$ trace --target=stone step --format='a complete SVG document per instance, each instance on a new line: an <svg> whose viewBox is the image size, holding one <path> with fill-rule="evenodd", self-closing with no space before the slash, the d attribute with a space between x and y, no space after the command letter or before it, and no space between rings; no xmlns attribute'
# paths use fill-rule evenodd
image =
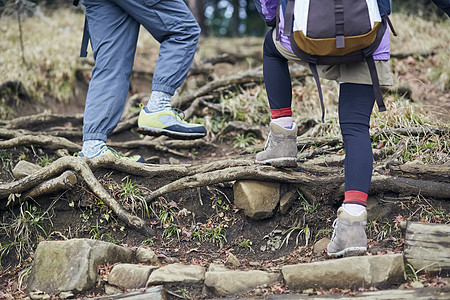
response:
<svg viewBox="0 0 450 300"><path fill-rule="evenodd" d="M325 295L290 294L284 295L269 295L262 298L256 298L254 299L277 300L286 300L309 299L334 299L345 300L366 299L370 300L374 299L381 300L426 300L430 299L439 300L450 299L450 287L448 286L438 288L429 288L407 289L401 290L397 289L393 290L387 290L368 292L358 292L351 295L341 295L337 294ZM222 300L234 300L237 298L219 298ZM219 299L210 299L213 300L219 300Z"/></svg>
<svg viewBox="0 0 450 300"><path fill-rule="evenodd" d="M282 273L285 281L290 290L304 290L312 288L317 289L321 288L325 290L332 288L352 288L369 287L373 286L380 287L404 282L404 263L402 254L395 254L391 255L363 256L335 259L303 264L289 265L282 267Z"/></svg>
<svg viewBox="0 0 450 300"><path fill-rule="evenodd" d="M115 295L92 298L93 299L109 300L109 299L113 300L117 299L136 300L164 300L166 299L164 287L160 285L161 286L156 286L138 291L135 291L127 293Z"/></svg>

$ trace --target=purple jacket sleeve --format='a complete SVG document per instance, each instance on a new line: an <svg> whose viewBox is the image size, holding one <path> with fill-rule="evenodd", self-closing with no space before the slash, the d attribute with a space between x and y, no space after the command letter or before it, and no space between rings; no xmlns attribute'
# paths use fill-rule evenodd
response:
<svg viewBox="0 0 450 300"><path fill-rule="evenodd" d="M276 16L278 0L254 0L255 5L258 11L261 15L268 26L274 27L275 25Z"/></svg>
<svg viewBox="0 0 450 300"><path fill-rule="evenodd" d="M276 17L277 7L278 1L274 0L261 0L261 4L262 12L265 18L269 20L273 19Z"/></svg>

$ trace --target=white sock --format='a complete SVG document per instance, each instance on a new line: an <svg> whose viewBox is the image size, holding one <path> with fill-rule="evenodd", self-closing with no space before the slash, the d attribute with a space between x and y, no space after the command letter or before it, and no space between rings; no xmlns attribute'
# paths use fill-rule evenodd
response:
<svg viewBox="0 0 450 300"><path fill-rule="evenodd" d="M362 214L366 209L366 207L362 205L350 203L344 203L343 206L344 209L349 213L354 216L358 216Z"/></svg>
<svg viewBox="0 0 450 300"><path fill-rule="evenodd" d="M100 140L87 140L83 142L82 151L83 155L90 158L94 156L98 153L99 153L102 147L106 145L106 144L104 141Z"/></svg>
<svg viewBox="0 0 450 300"><path fill-rule="evenodd" d="M281 117L274 119L272 119L272 123L273 122L283 127L283 128L292 129L293 123L292 115L287 117Z"/></svg>
<svg viewBox="0 0 450 300"><path fill-rule="evenodd" d="M168 93L159 91L152 91L150 98L146 106L150 111L151 113L161 111L165 109L170 108L171 104L171 99L172 95Z"/></svg>

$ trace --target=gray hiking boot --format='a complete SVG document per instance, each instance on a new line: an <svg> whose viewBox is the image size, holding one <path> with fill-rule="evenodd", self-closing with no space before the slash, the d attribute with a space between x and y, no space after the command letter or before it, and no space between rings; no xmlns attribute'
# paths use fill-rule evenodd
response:
<svg viewBox="0 0 450 300"><path fill-rule="evenodd" d="M296 123L293 123L292 129L287 129L273 122L271 122L269 126L270 130L269 136L264 150L256 155L256 163L269 164L276 167L297 167L297 146L296 142L297 134L297 127Z"/></svg>
<svg viewBox="0 0 450 300"><path fill-rule="evenodd" d="M367 211L365 211L358 216L354 216L349 213L342 207L340 207L337 212L337 219L333 222L334 231L330 242L327 247L327 254L332 257L351 256L360 255L364 254L367 249L366 225Z"/></svg>

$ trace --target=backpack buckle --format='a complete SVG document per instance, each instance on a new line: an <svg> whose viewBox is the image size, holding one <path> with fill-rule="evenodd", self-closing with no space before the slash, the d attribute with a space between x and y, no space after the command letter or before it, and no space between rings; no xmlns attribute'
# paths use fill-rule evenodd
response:
<svg viewBox="0 0 450 300"><path fill-rule="evenodd" d="M318 57L317 56L313 56L311 54L308 58L308 63L312 64L317 65L318 61Z"/></svg>
<svg viewBox="0 0 450 300"><path fill-rule="evenodd" d="M369 47L367 48L362 49L362 52L365 60L373 54L372 48L371 50Z"/></svg>

